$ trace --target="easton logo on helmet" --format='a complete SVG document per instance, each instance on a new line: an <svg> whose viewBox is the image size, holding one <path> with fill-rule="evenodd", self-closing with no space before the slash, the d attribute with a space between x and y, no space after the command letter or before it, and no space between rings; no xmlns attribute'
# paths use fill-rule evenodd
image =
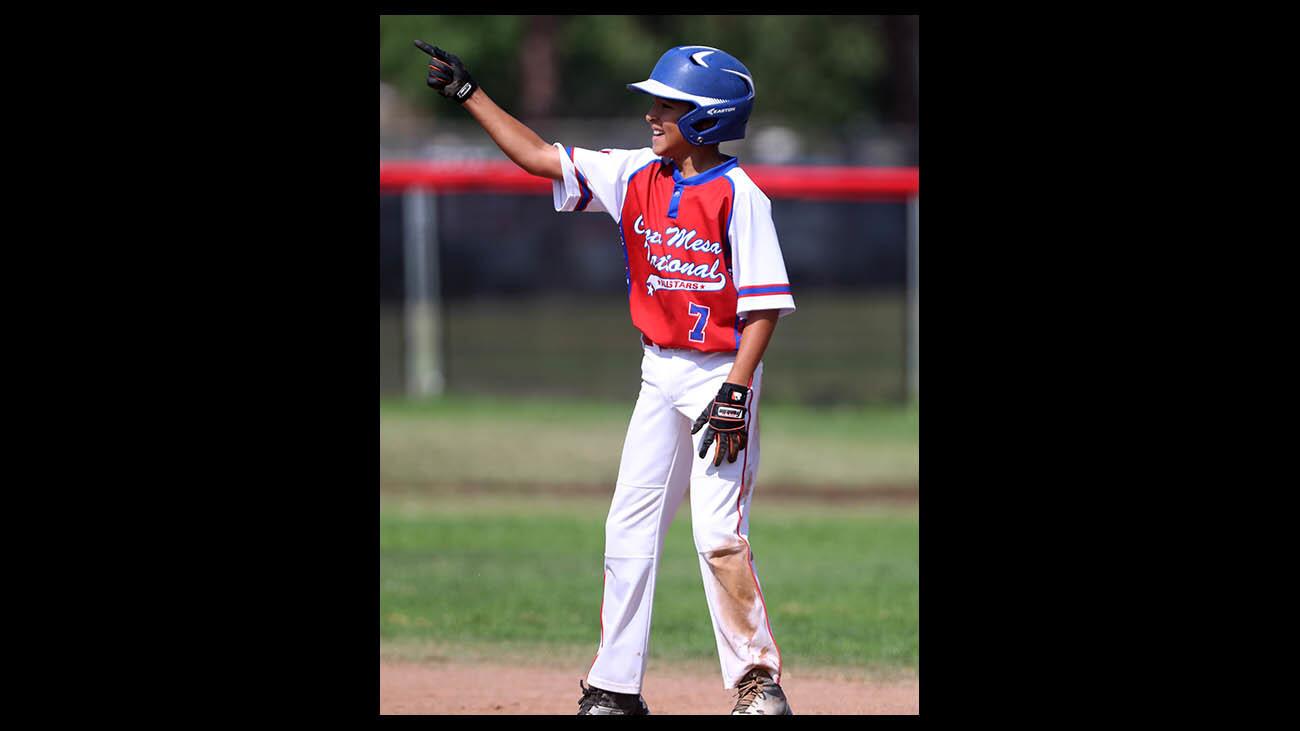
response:
<svg viewBox="0 0 1300 731"><path fill-rule="evenodd" d="M713 115L726 113L735 111L736 107L730 107L722 109L709 109L707 112L708 115Z"/></svg>

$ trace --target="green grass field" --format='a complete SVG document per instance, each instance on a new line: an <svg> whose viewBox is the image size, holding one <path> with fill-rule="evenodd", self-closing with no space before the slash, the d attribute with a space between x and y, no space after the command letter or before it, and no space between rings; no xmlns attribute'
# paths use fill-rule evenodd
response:
<svg viewBox="0 0 1300 731"><path fill-rule="evenodd" d="M425 401L388 400L381 403L381 639L385 656L408 659L489 659L546 657L583 669L598 643L604 524L633 399L623 403L588 400L457 396ZM755 491L751 538L775 633L788 667L847 668L872 672L912 671L917 664L918 519L915 505L871 501L873 488L917 485L919 415L915 406L825 409L775 404L762 406L763 456ZM656 593L652 661L712 664L716 654L690 529L689 507L684 505L668 535ZM832 504L808 499L811 493L837 496Z"/></svg>
<svg viewBox="0 0 1300 731"><path fill-rule="evenodd" d="M576 486L611 486L615 480L625 434L635 399L634 395L620 402L567 399L514 399L462 396L416 402L395 400L381 402L381 486L388 491L426 492L463 484L497 488L545 486L560 490ZM872 407L817 408L766 403L761 407L762 457L757 484L786 489L804 487L863 489L916 485L919 471L919 412L917 407L876 406Z"/></svg>
<svg viewBox="0 0 1300 731"><path fill-rule="evenodd" d="M381 501L381 648L388 657L417 657L449 646L481 656L544 655L585 666L598 644L604 519L609 499L542 496L503 496L486 493L481 496L385 495ZM774 631L787 667L843 667L885 672L915 670L918 654L918 520L915 509L819 504L775 499L764 503L760 490L755 496L750 536ZM656 591L651 651L654 661L711 662L717 655L690 530L689 506L683 505L666 539Z"/></svg>

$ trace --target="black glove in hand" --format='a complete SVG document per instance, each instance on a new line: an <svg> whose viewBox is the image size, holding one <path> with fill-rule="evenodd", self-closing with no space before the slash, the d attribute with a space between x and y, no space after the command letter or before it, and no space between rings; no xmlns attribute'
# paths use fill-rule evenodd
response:
<svg viewBox="0 0 1300 731"><path fill-rule="evenodd" d="M714 466L719 466L725 451L729 463L734 463L739 452L745 448L747 443L747 399L750 388L732 383L724 383L715 399L704 411L694 423L691 434L695 434L708 423L699 448L699 457L704 458L710 445L716 440L718 445L714 460Z"/></svg>
<svg viewBox="0 0 1300 731"><path fill-rule="evenodd" d="M420 40L415 40L414 45L434 58L430 63L426 83L445 97L455 100L462 104L479 88L459 58L454 55Z"/></svg>

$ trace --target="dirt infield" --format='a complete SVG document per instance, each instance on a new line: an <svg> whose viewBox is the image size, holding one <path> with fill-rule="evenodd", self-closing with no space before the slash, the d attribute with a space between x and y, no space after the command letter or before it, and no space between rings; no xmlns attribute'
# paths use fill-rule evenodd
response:
<svg viewBox="0 0 1300 731"><path fill-rule="evenodd" d="M433 665L385 660L380 665L380 714L480 715L574 715L577 710L581 673L570 669L552 670L475 663L461 666ZM855 680L842 677L798 675L787 672L781 683L796 715L846 714L850 715L919 714L919 682L914 678L891 680ZM677 671L660 667L646 677L643 695L653 715L727 715L734 701L733 692L723 689L720 675L695 668Z"/></svg>

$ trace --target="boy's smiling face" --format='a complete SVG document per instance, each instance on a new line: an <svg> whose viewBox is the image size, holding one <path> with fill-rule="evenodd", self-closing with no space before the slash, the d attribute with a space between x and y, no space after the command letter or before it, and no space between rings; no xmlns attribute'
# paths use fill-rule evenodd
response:
<svg viewBox="0 0 1300 731"><path fill-rule="evenodd" d="M651 128L652 136L652 150L657 155L675 157L688 151L692 145L682 136L676 123L679 118L690 111L693 107L687 102L653 97L653 103L645 118Z"/></svg>

